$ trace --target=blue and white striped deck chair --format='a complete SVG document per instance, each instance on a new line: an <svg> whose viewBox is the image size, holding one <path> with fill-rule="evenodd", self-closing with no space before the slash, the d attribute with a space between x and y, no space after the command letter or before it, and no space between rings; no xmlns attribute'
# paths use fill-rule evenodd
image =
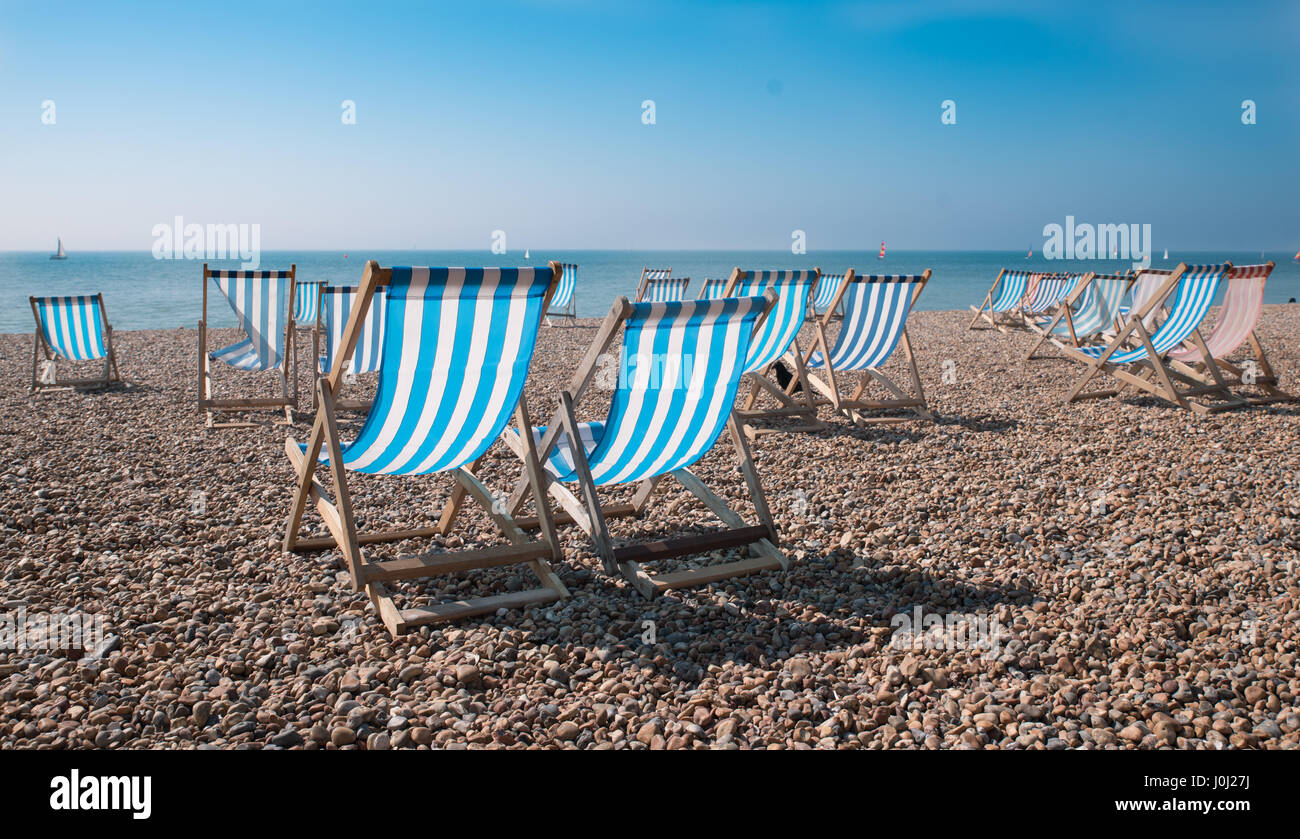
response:
<svg viewBox="0 0 1300 839"><path fill-rule="evenodd" d="M1026 296L1023 307L1023 313L1027 315L1041 315L1054 310L1073 288L1078 281L1079 275L1071 274L1050 274L1041 276L1032 293Z"/></svg>
<svg viewBox="0 0 1300 839"><path fill-rule="evenodd" d="M647 282L666 280L672 277L672 268L655 268L643 267L638 283L635 299L638 302L649 299L646 295Z"/></svg>
<svg viewBox="0 0 1300 839"><path fill-rule="evenodd" d="M551 318L567 318L570 326L576 322L576 308L575 291L578 266L574 264L561 263L562 272L546 315L546 324L552 327Z"/></svg>
<svg viewBox="0 0 1300 839"><path fill-rule="evenodd" d="M643 302L673 302L685 300L688 285L690 281L690 277L671 277L660 279L648 279L644 286Z"/></svg>
<svg viewBox="0 0 1300 839"><path fill-rule="evenodd" d="M835 301L840 288L846 277L846 273L833 274L821 273L814 289L809 317L816 317L825 314ZM840 312L833 312L833 316L838 316Z"/></svg>
<svg viewBox="0 0 1300 839"><path fill-rule="evenodd" d="M811 293L819 275L819 269L751 271L735 268L727 288L727 296L750 296L762 294L770 288L778 293L778 302L754 338L746 368L751 380L749 392L739 412L745 432L751 439L761 434L782 431L812 431L826 427L817 418L817 410L798 341L798 335L806 320ZM779 405L772 408L757 408L759 397L765 390ZM756 421L799 418L799 424L759 426ZM774 381L772 376L779 376L781 368L789 377L786 382ZM789 367L777 368L778 362L785 362Z"/></svg>
<svg viewBox="0 0 1300 839"><path fill-rule="evenodd" d="M396 636L417 625L557 600L568 594L546 559L560 557L548 506L538 504L542 541L531 541L474 473L475 466L514 415L520 424L529 421L522 393L543 316L561 270L557 262L545 268L382 268L370 261L328 376L318 379L319 405L307 444L301 446L290 436L284 446L296 474L296 488L286 528L285 550L340 549L357 591L365 589L386 627ZM403 476L450 472L457 482L438 526L359 534L353 515L348 473ZM343 361L355 352L365 318L379 288L386 288L382 354L376 398L364 422L350 442L341 441L335 418L335 397L344 376ZM526 563L542 582L541 588L464 600L424 604L428 595L413 594L406 608L398 607L386 585L390 581ZM508 545L449 553L425 553L380 561L368 560L361 545L448 535L466 495L474 499L509 540ZM304 540L297 533L309 499L320 512L330 537ZM529 440L524 459L530 485L541 488L541 467ZM332 503L315 475L317 465L327 465L333 479L335 499Z"/></svg>
<svg viewBox="0 0 1300 839"><path fill-rule="evenodd" d="M381 286L375 292L372 304L368 307L365 320L357 339L352 356L344 362L344 385L348 384L351 377L361 374L379 372L382 357L385 317L386 290ZM333 368L335 350L342 345L345 330L359 290L357 286L330 286L325 289L322 299L324 319L324 353L318 356L317 376L325 375ZM336 408L353 409L369 409L370 401L344 400L336 394ZM313 389L313 407L315 407L315 389Z"/></svg>
<svg viewBox="0 0 1300 839"><path fill-rule="evenodd" d="M294 296L294 322L296 328L306 330L316 329L319 324L321 312L321 299L322 291L326 284L322 281L295 283Z"/></svg>
<svg viewBox="0 0 1300 839"><path fill-rule="evenodd" d="M294 332L310 332L312 340L312 352L309 358L315 358L319 354L321 315L321 298L322 290L326 285L324 281L302 282L296 281L291 292L294 303ZM291 387L294 393L298 393L298 363L296 334L289 337L287 365L292 374Z"/></svg>
<svg viewBox="0 0 1300 839"><path fill-rule="evenodd" d="M294 288L296 284L296 264L288 270L212 270L204 263L203 310L199 326L199 409L206 412L206 423L209 428L244 427L258 424L251 422L214 422L214 411L270 409L283 409L286 424L292 422L292 411L297 409L296 389L291 388L287 371L286 354L293 332ZM219 361L237 370L248 372L276 371L283 395L279 398L213 398L211 361ZM207 311L209 278L225 297L239 322L244 339L211 353L207 349Z"/></svg>
<svg viewBox="0 0 1300 839"><path fill-rule="evenodd" d="M1035 358L1035 352L1046 340L1063 347L1067 341L1071 347L1078 347L1107 331L1116 331L1120 318L1120 306L1133 280L1133 275L1101 275L1090 273L1081 276L1073 290L1050 317L1032 322L1030 327L1038 334L1038 338L1025 354L1024 360Z"/></svg>
<svg viewBox="0 0 1300 839"><path fill-rule="evenodd" d="M715 279L705 278L700 287L697 299L708 300L723 298L726 294L726 289L729 279Z"/></svg>
<svg viewBox="0 0 1300 839"><path fill-rule="evenodd" d="M778 537L733 406L756 328L775 301L775 293L762 296L635 304L618 298L569 389L562 392L559 409L548 427L533 427L531 435L509 428L502 437L520 456L527 456L526 444L535 442L544 462L548 488L563 510L558 520L575 522L591 537L608 573L620 572L647 598L662 590L702 584L767 569L787 568L787 560L777 548ZM724 531L675 539L615 547L605 521L612 516L640 514L659 480L670 474L729 527ZM760 524L751 527L689 469L711 449L725 428L729 429ZM574 411L598 373L598 365L621 328L623 333L618 382L605 420L579 424ZM719 565L691 568L650 576L640 567L641 563L746 546L755 556ZM596 488L619 484L637 484L632 504L601 506ZM521 480L506 509L517 514L531 487ZM564 484L578 483L582 500Z"/></svg>
<svg viewBox="0 0 1300 839"><path fill-rule="evenodd" d="M1010 270L1003 268L979 307L970 306L975 313L967 329L973 329L976 323L982 318L999 331L1006 332L1006 326L1011 324L998 322L998 316L1002 314L1004 322L1009 314L1018 314L1031 276L1031 272L1020 270Z"/></svg>
<svg viewBox="0 0 1300 839"><path fill-rule="evenodd" d="M88 387L103 387L121 381L112 344L112 329L107 320L102 294L29 298L36 323L34 342L31 394L43 388ZM75 379L57 379L57 359L74 362L103 360L101 376ZM44 370L40 369L42 359L45 364Z"/></svg>
<svg viewBox="0 0 1300 839"><path fill-rule="evenodd" d="M1205 358L1212 357L1197 329L1214 301L1220 283L1232 269L1231 263L1191 267L1184 263L1179 265L1157 291L1139 308L1128 313L1122 327L1109 344L1064 348L1066 355L1087 364L1088 369L1068 395L1066 402L1117 395L1131 386L1184 408L1202 414L1244 406L1247 402L1231 392L1226 381L1216 374L1214 384L1188 377L1168 364L1166 356L1185 342L1201 350ZM1120 382L1117 389L1084 392L1084 388L1099 371L1107 373ZM1147 316L1166 304L1172 295L1173 301L1164 320L1153 333L1144 326ZM1188 387L1180 392L1175 381L1186 383ZM1211 404L1203 403L1202 399L1218 400Z"/></svg>
<svg viewBox="0 0 1300 839"><path fill-rule="evenodd" d="M844 315L834 346L830 346L827 333L831 312L829 307L817 324L817 344L821 349L810 348L806 363L811 384L823 397L816 404L827 404L856 424L885 423L934 418L928 407L906 326L911 309L931 277L930 268L919 275L880 275L858 276L851 268L834 303L842 304ZM901 343L904 350L914 394L907 393L880 370ZM873 380L892 394L893 399L863 400L863 393ZM847 398L841 396L839 376L847 373L861 373L856 387ZM879 414L879 412L906 410L914 415Z"/></svg>

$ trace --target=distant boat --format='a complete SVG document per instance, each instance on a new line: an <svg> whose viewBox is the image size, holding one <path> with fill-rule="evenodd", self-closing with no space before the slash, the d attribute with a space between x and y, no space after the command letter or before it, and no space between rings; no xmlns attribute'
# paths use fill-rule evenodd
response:
<svg viewBox="0 0 1300 839"><path fill-rule="evenodd" d="M1300 251L1297 251L1295 258L1294 256L1295 261L1300 261Z"/></svg>
<svg viewBox="0 0 1300 839"><path fill-rule="evenodd" d="M1169 258L1169 253L1167 249L1164 249L1163 259L1167 261Z"/></svg>
<svg viewBox="0 0 1300 839"><path fill-rule="evenodd" d="M1112 250L1112 259L1118 258L1118 252L1117 247L1113 247Z"/></svg>
<svg viewBox="0 0 1300 839"><path fill-rule="evenodd" d="M878 255L878 259L884 259L886 252L886 246L884 241L882 241L879 253Z"/></svg>
<svg viewBox="0 0 1300 839"><path fill-rule="evenodd" d="M67 260L67 253L62 244L61 238L58 238L57 250L56 254L51 255L48 259L55 260Z"/></svg>
<svg viewBox="0 0 1300 839"><path fill-rule="evenodd" d="M529 250L527 248L524 255L526 259L530 258Z"/></svg>
<svg viewBox="0 0 1300 839"><path fill-rule="evenodd" d="M1028 252L1026 259L1031 259L1033 254L1032 247Z"/></svg>

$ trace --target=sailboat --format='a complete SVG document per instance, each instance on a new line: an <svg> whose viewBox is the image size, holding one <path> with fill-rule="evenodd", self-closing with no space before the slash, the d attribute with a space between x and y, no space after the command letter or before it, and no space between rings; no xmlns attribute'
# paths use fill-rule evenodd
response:
<svg viewBox="0 0 1300 839"><path fill-rule="evenodd" d="M878 259L884 259L886 252L886 246L884 241L882 241L879 253L878 255Z"/></svg>
<svg viewBox="0 0 1300 839"><path fill-rule="evenodd" d="M1300 261L1300 251L1297 251L1295 258L1294 256L1295 261Z"/></svg>
<svg viewBox="0 0 1300 839"><path fill-rule="evenodd" d="M1031 247L1028 252L1026 258L1027 260L1032 258L1033 252Z"/></svg>
<svg viewBox="0 0 1300 839"><path fill-rule="evenodd" d="M1169 258L1169 253L1167 249L1168 248L1166 248L1163 255L1163 259L1167 261Z"/></svg>
<svg viewBox="0 0 1300 839"><path fill-rule="evenodd" d="M529 250L526 248L524 256L526 260L527 259L530 258Z"/></svg>
<svg viewBox="0 0 1300 839"><path fill-rule="evenodd" d="M55 260L67 260L67 253L62 244L61 237L58 239L57 250L56 254L51 255L48 259Z"/></svg>

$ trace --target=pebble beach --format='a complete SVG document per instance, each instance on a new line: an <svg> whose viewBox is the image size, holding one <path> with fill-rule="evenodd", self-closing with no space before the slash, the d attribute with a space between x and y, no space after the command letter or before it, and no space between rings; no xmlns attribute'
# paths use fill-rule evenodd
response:
<svg viewBox="0 0 1300 839"><path fill-rule="evenodd" d="M196 407L197 334L194 328L114 333L124 388L29 395L32 335L0 334L0 613L102 615L103 637L93 650L0 650L0 748L399 749L489 748L900 749L1295 748L1300 742L1300 584L1300 402L1198 417L1155 399L1132 397L1062 405L1082 367L1055 354L1024 363L1029 332L966 331L969 312L920 311L908 324L935 421L861 429L823 409L825 431L764 435L751 448L791 567L645 599L622 579L605 575L587 537L573 525L558 528L565 559L555 565L570 599L390 636L333 551L291 554L280 549L294 482L284 435L305 439L313 415L305 360L295 425L207 431ZM452 483L446 475L399 479L357 475L351 486L360 528L375 530L435 524ZM543 330L525 393L534 423L547 420L595 333L596 320ZM643 518L610 520L615 539L648 539L717 529L719 523L684 490L665 481ZM530 572L513 566L399 585L405 603L426 603L534 586ZM1300 306L1266 305L1259 333L1285 390L1300 394ZM694 471L752 522L754 514L725 435ZM452 549L501 543L487 515L468 507L455 534L417 546ZM482 464L485 484L505 493L519 476L518 461L499 443ZM217 371L217 392L276 395L271 378ZM907 634L899 629L927 616L949 622L949 631ZM987 645L952 630L953 619L995 631ZM608 391L584 399L581 419L603 418ZM885 371L906 382L900 351ZM401 544L373 548L381 558L414 548ZM318 516L309 512L305 532L323 533Z"/></svg>

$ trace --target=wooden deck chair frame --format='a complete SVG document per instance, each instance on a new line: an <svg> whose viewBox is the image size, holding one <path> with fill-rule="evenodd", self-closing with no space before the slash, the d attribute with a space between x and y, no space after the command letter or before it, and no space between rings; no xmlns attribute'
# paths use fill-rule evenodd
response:
<svg viewBox="0 0 1300 839"><path fill-rule="evenodd" d="M1230 386L1256 387L1265 392L1263 396L1240 396L1252 406L1299 401L1299 397L1282 390L1278 386L1279 379L1253 327L1248 333L1245 344L1251 351L1256 369L1249 374L1252 381L1246 381L1248 373L1243 364L1218 357L1191 362L1171 358L1170 362L1176 370L1186 375L1200 380L1208 385L1216 380L1209 367L1210 363L1218 368L1220 378L1229 382ZM1266 278L1276 266L1271 259L1266 265ZM1230 276L1226 278L1229 283L1234 279Z"/></svg>
<svg viewBox="0 0 1300 839"><path fill-rule="evenodd" d="M215 413L278 409L283 411L284 421L274 420L273 425L291 425L298 406L296 388L291 393L289 376L286 371L295 329L293 316L295 304L294 293L296 289L296 264L291 264L289 270L290 290L284 336L285 344L284 356L275 371L279 374L282 398L213 398L212 391L211 361L207 348L207 321L209 281L214 274L204 262L203 267L202 318L198 323L199 353L198 386L198 410L205 412L205 427L209 429L244 428L261 427L264 423L248 421L216 421Z"/></svg>
<svg viewBox="0 0 1300 839"><path fill-rule="evenodd" d="M317 371L321 335L320 328L323 317L322 307L318 304L317 317L314 323L305 324L297 320L296 306L298 298L298 286L303 285L317 285L323 287L327 284L322 281L313 281L309 283L299 283L295 277L291 294L295 305L293 330L286 352L289 357L288 364L292 374L290 386L294 394L299 394L299 363L297 349L297 333L308 332L312 341L311 368L314 382ZM312 410L316 408L315 401L316 387L312 386L313 400Z"/></svg>
<svg viewBox="0 0 1300 839"><path fill-rule="evenodd" d="M481 459L451 471L455 483L436 526L392 531L361 532L357 530L336 417L336 396L343 384L343 359L350 357L376 288L389 282L393 273L372 260L367 263L357 300L351 312L342 347L328 376L318 379L319 404L304 453L291 435L286 438L285 451L295 470L295 490L288 517L283 545L285 552L339 548L356 591L365 591L384 625L394 637L423 624L453 620L567 598L570 594L547 560L561 561L562 557L544 492L536 494L536 526L542 534L539 540L531 539L511 516L501 511L501 502L474 474ZM526 564L542 583L538 588L430 606L399 609L387 584L391 582L515 564ZM361 546L433 537L449 534L467 496L482 508L507 539L507 545L453 552L429 552L383 561L368 561ZM298 531L309 500L320 515L330 535L318 538L300 538ZM523 455L526 485L541 487L542 470L530 437ZM326 448L335 495L333 501L314 474L322 448ZM531 427L523 392L513 414L522 427ZM551 262L553 276L541 307L545 313L559 275L558 263Z"/></svg>
<svg viewBox="0 0 1300 839"><path fill-rule="evenodd" d="M968 330L974 329L977 322L983 319L991 326L1001 332L1006 333L1009 327L1013 327L1019 325L1013 321L1018 317L1023 324L1019 306L1002 312L993 312L994 294L998 289L1005 275L1012 273L1031 273L1012 269L1002 268L994 282L978 307L970 306L974 314L968 325ZM998 315L1003 315L1005 320L1009 319L1013 322L998 323ZM1024 294L1020 299L1023 303ZM1026 295L1029 288L1027 284Z"/></svg>
<svg viewBox="0 0 1300 839"><path fill-rule="evenodd" d="M666 272L666 278L672 278L672 268L652 269L644 265L639 279L635 298L635 302L642 302L646 288L649 281L648 274L656 274L659 272Z"/></svg>
<svg viewBox="0 0 1300 839"><path fill-rule="evenodd" d="M1086 363L1088 368L1066 397L1066 404L1089 399L1115 397L1131 387L1200 415L1243 407L1249 403L1231 392L1197 327L1189 335L1188 341L1200 350L1206 360L1213 382L1209 383L1176 369L1166 357L1167 353L1158 353L1152 343L1152 334L1142 321L1165 304L1190 266L1182 262L1169 275L1154 294L1141 307L1129 311L1121 328L1099 357L1095 358L1069 347L1061 347L1068 356ZM1146 356L1123 365L1135 368L1137 373L1107 362L1111 356L1129 346L1129 340L1146 348ZM1120 382L1117 388L1089 391L1083 390L1097 373L1106 373ZM1210 398L1219 399L1218 403L1208 404L1197 400ZM1231 263L1224 263L1227 272L1231 270ZM1181 391L1176 383L1185 384Z"/></svg>
<svg viewBox="0 0 1300 839"><path fill-rule="evenodd" d="M544 325L551 327L558 327L557 323L552 323L552 318L559 320L567 320L567 327L576 327L576 274L578 266L572 263L561 263L562 270L573 269L573 279L574 287L570 293L567 305L560 309L550 310L545 313L543 320Z"/></svg>
<svg viewBox="0 0 1300 839"><path fill-rule="evenodd" d="M97 292L94 296L103 326L105 349L101 376L61 380L56 377L53 382L42 382L39 373L41 359L57 365L58 355L49 344L42 330L42 321L37 307L41 297L30 296L29 301L36 324L34 337L32 375L29 396L33 396L42 390L77 388L105 388L122 381L118 368L112 337L112 328L108 320L102 294Z"/></svg>
<svg viewBox="0 0 1300 839"><path fill-rule="evenodd" d="M591 538L607 575L621 574L640 593L649 599L666 590L696 586L768 570L787 570L790 562L779 549L779 537L752 460L750 449L734 407L726 425L760 524L752 527L687 467L639 481L631 503L601 505L580 440L575 409L592 382L607 351L632 311L632 303L620 296L607 315L572 381L560 395L560 404L539 443L532 448L532 433L503 433L503 439L527 464L533 455L543 464L558 443L561 432L569 437L581 497L542 469L542 481L561 509L554 514L556 524L574 523ZM616 546L606 525L609 518L641 515L658 485L670 475L728 527L715 533ZM650 576L642 567L643 563L744 546L753 554L747 559ZM515 516L538 485L529 472L521 478L506 506L510 514ZM777 296L769 291L768 302L755 327L755 332L773 307ZM520 519L521 527L538 527L537 519Z"/></svg>
<svg viewBox="0 0 1300 839"><path fill-rule="evenodd" d="M338 395L335 400L335 411L346 411L367 412L371 408L373 399L348 398ZM312 402L311 409L314 412L318 410L319 402L319 390L315 383L320 379L327 376L329 371L321 371L319 344L313 344L313 356L315 360L312 366L313 374ZM328 340L323 329L326 318L326 306L324 293L322 293L321 311L319 317L321 328L320 334L323 339ZM341 381L340 392L347 383L347 373L345 372Z"/></svg>
<svg viewBox="0 0 1300 839"><path fill-rule="evenodd" d="M1073 310L1075 305L1098 276L1095 272L1088 272L1082 276L1068 295L1058 305L1045 326L1040 326L1035 319L1030 319L1027 326L1038 336L1023 358L1024 362L1033 359L1038 348L1046 341L1050 341L1054 336L1054 331L1063 320L1066 324L1071 346L1077 347L1082 344L1074 328Z"/></svg>
<svg viewBox="0 0 1300 839"><path fill-rule="evenodd" d="M803 363L812 386L820 395L815 402L815 406L830 405L834 411L860 426L906 422L920 420L935 421L935 416L929 408L906 325L899 340L908 368L913 393L909 394L878 369L862 370L856 387L847 399L840 395L840 383L832 363L831 344L826 331L835 311L843 306L842 297L858 276L850 267L831 305L815 324L816 336L804 357ZM894 399L866 400L862 397L868 385L873 381L894 395ZM931 269L926 268L908 303L908 315L931 277ZM806 367L818 346L825 362L825 381L819 377L816 369ZM885 410L910 410L914 416L879 415ZM848 322L841 321L842 330Z"/></svg>
<svg viewBox="0 0 1300 839"><path fill-rule="evenodd" d="M764 434L820 431L828 426L818 418L818 408L805 365L804 355L800 349L799 336L796 332L784 354L762 369L744 375L750 379L750 387L742 406L737 411L743 432L752 442ZM794 370L788 385L784 386L771 378L777 364L787 362ZM726 286L723 296L733 296L744 272L738 265L733 269ZM759 399L765 395L776 401L778 406L767 408L758 407ZM820 278L820 269L814 267L815 278L805 302L805 311L812 297L812 292ZM765 426L759 423L776 420L798 420L798 424Z"/></svg>
<svg viewBox="0 0 1300 839"><path fill-rule="evenodd" d="M816 312L815 303L817 297L818 287L827 275L819 272L818 281L810 293L808 311L808 320L815 323L817 319L821 316ZM843 314L842 309L838 310L832 305L828 305L825 311L826 314L830 314L834 318L842 318ZM839 275L841 287L848 279L848 271ZM836 295L832 298L832 302L839 297L837 288Z"/></svg>

